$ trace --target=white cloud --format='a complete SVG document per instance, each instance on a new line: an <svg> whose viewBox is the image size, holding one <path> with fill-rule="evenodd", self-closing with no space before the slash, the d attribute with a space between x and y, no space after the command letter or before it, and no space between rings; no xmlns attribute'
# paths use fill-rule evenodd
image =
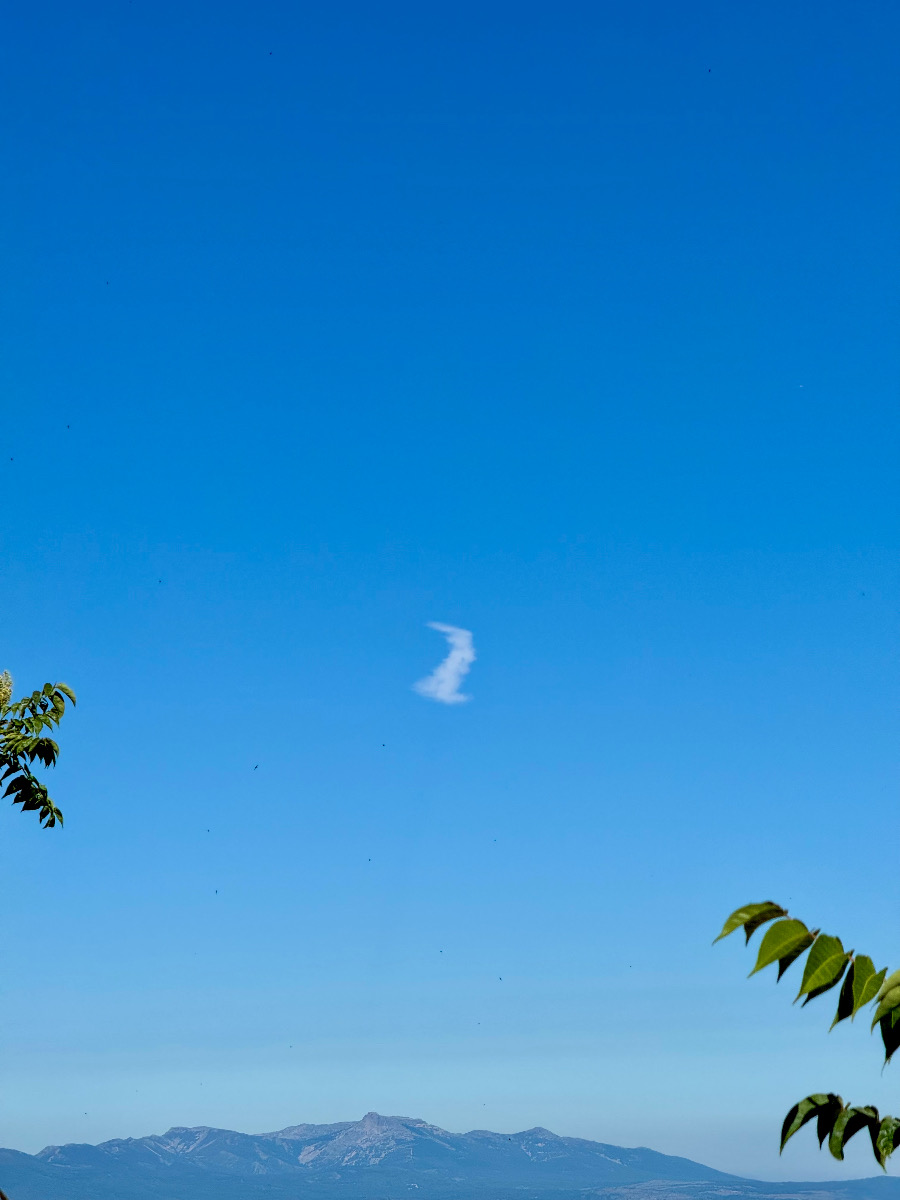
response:
<svg viewBox="0 0 900 1200"><path fill-rule="evenodd" d="M446 704L467 702L471 697L459 692L459 686L476 657L471 632L454 626L430 621L428 627L444 634L451 649L447 656L430 675L414 684L414 690L421 695Z"/></svg>

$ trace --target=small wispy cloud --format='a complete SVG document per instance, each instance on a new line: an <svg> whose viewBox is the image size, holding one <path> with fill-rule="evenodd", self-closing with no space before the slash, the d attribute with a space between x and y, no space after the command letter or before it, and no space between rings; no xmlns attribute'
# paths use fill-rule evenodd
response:
<svg viewBox="0 0 900 1200"><path fill-rule="evenodd" d="M468 701L471 697L460 692L459 686L464 676L469 672L471 664L476 658L471 631L438 622L429 622L428 627L444 634L450 647L450 652L431 674L413 685L414 690L421 695L446 704L454 704Z"/></svg>

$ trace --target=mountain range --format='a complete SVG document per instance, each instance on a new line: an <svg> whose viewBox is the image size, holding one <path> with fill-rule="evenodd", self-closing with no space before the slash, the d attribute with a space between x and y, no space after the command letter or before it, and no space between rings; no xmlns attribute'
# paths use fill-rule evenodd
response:
<svg viewBox="0 0 900 1200"><path fill-rule="evenodd" d="M889 1177L828 1183L764 1183L729 1175L684 1158L664 1155L645 1148L628 1149L578 1138L560 1137L541 1127L510 1135L481 1130L453 1134L421 1120L368 1113L361 1121L321 1125L298 1125L256 1136L215 1128L173 1128L163 1135L107 1141L99 1145L75 1144L48 1147L34 1155L0 1148L0 1186L15 1200L771 1200L900 1200L900 1178Z"/></svg>

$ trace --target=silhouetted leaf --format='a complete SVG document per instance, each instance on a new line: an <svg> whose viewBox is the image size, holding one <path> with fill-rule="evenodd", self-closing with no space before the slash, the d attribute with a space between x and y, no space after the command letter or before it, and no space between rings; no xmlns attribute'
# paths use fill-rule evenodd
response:
<svg viewBox="0 0 900 1200"><path fill-rule="evenodd" d="M838 1023L852 1016L854 1012L854 986L858 959L850 962L849 970L844 978L839 997L837 1009L829 1031L835 1027Z"/></svg>
<svg viewBox="0 0 900 1200"><path fill-rule="evenodd" d="M880 1121L877 1108L870 1106L855 1107L851 1106L843 1109L836 1119L828 1143L830 1153L837 1159L843 1161L843 1153L846 1143L862 1129L868 1127L874 1151L880 1126Z"/></svg>
<svg viewBox="0 0 900 1200"><path fill-rule="evenodd" d="M814 1093L793 1106L785 1118L782 1128L780 1148L780 1153L791 1137L810 1120L823 1114L833 1111L835 1115L840 1112L843 1107L843 1100L835 1094ZM820 1145L823 1140L820 1136Z"/></svg>
<svg viewBox="0 0 900 1200"><path fill-rule="evenodd" d="M819 1111L817 1118L817 1136L820 1150L831 1134L835 1121L843 1108L843 1102L840 1096L831 1094L829 1104Z"/></svg>
<svg viewBox="0 0 900 1200"><path fill-rule="evenodd" d="M885 1064L889 1063L893 1055L900 1046L900 1009L894 1009L894 1011L882 1017L879 1022L881 1034L885 1050Z"/></svg>

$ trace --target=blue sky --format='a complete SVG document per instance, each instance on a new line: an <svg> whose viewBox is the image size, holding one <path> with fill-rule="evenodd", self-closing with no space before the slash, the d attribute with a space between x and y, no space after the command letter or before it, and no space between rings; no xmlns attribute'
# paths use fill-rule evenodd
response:
<svg viewBox="0 0 900 1200"><path fill-rule="evenodd" d="M831 1007L791 1008L791 986L746 976L752 960L737 942L709 947L723 917L741 902L770 897L896 967L898 292L896 6L887 4L506 4L36 3L11 15L3 47L3 198L3 660L22 690L61 677L78 691L53 782L67 828L47 833L11 809L0 817L4 922L2 1143L24 1149L208 1123L253 1131L382 1111L422 1117L454 1129L533 1127L689 1155L727 1170L780 1179L874 1173L863 1147L841 1168L803 1139L778 1160L780 1115L812 1089L900 1108L895 1080L863 1027L827 1032ZM432 620L473 630L478 657L465 684L471 703L441 706L411 690L445 653Z"/></svg>

